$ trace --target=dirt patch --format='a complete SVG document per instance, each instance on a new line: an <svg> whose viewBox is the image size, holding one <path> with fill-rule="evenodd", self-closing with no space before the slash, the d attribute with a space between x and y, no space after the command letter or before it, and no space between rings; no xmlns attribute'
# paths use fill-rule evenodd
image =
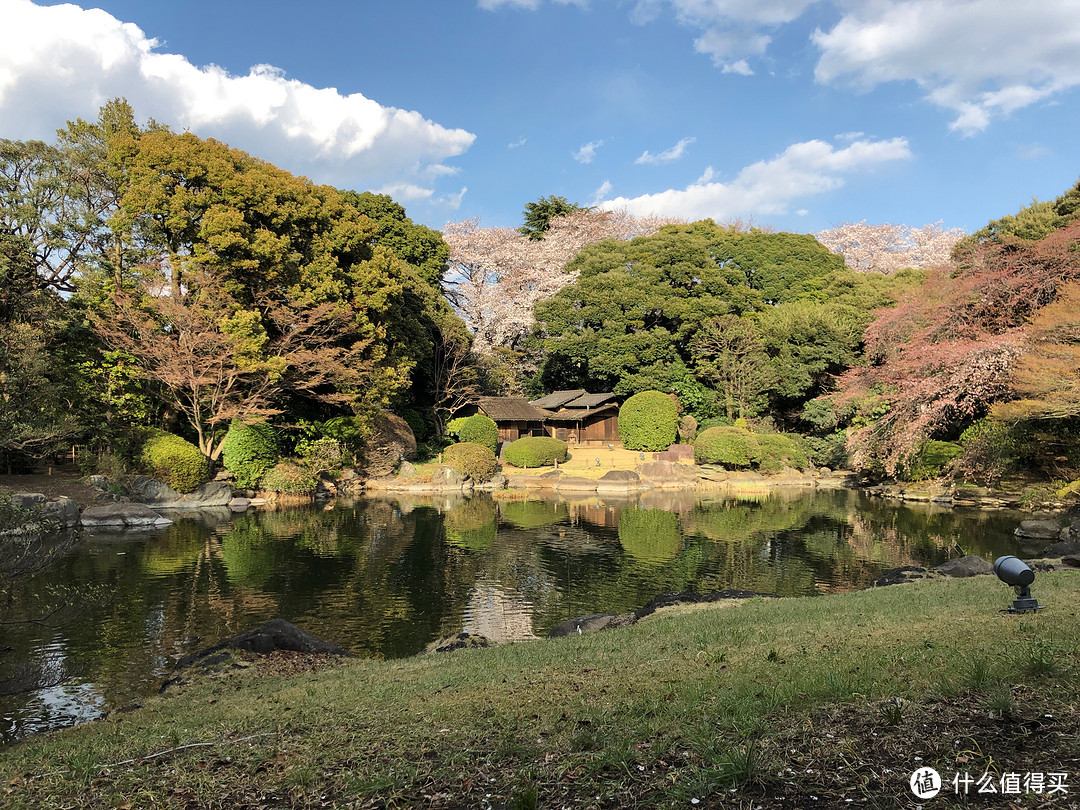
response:
<svg viewBox="0 0 1080 810"><path fill-rule="evenodd" d="M0 493L13 493L17 492L40 493L51 499L62 496L70 497L78 503L81 508L94 505L99 491L85 483L75 472L57 472L52 475L43 474L0 475Z"/></svg>

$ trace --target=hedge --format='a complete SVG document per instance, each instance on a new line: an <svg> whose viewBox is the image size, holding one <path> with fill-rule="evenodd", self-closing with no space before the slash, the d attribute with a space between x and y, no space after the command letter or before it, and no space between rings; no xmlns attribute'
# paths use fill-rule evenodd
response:
<svg viewBox="0 0 1080 810"><path fill-rule="evenodd" d="M209 468L208 461L198 447L179 436L163 431L154 430L144 443L140 453L140 461L153 476L163 481L178 492L185 493L191 492L209 479Z"/></svg>
<svg viewBox="0 0 1080 810"><path fill-rule="evenodd" d="M620 439L626 449L637 450L660 451L666 450L676 439L679 421L676 404L670 396L658 391L645 391L630 397L619 410L618 424Z"/></svg>
<svg viewBox="0 0 1080 810"><path fill-rule="evenodd" d="M223 465L235 478L237 486L246 489L255 489L264 474L277 462L279 453L273 428L266 422L247 425L235 419L231 424L223 445Z"/></svg>
<svg viewBox="0 0 1080 810"><path fill-rule="evenodd" d="M793 467L801 470L806 468L809 462L807 452L800 437L784 434L761 434L756 436L760 450L759 469L764 472L773 473L779 472L786 467Z"/></svg>
<svg viewBox="0 0 1080 810"><path fill-rule="evenodd" d="M282 461L266 472L262 479L260 488L267 491L291 494L311 494L315 492L318 484L317 477L308 469L292 461Z"/></svg>
<svg viewBox="0 0 1080 810"><path fill-rule="evenodd" d="M485 446L470 442L462 442L447 447L443 454L444 463L477 483L482 483L490 480L498 468L497 462L492 450Z"/></svg>
<svg viewBox="0 0 1080 810"><path fill-rule="evenodd" d="M458 438L461 443L472 443L481 445L488 448L494 453L498 445L498 429L496 423L490 418L482 414L475 414L468 417L462 422L458 431Z"/></svg>
<svg viewBox="0 0 1080 810"><path fill-rule="evenodd" d="M761 458L761 449L757 436L745 429L736 427L712 427L701 432L694 443L694 457L697 464L719 464L726 467L747 468L759 462Z"/></svg>
<svg viewBox="0 0 1080 810"><path fill-rule="evenodd" d="M503 461L515 467L524 468L535 468L565 461L567 457L567 443L551 437L523 437L504 446L502 452Z"/></svg>

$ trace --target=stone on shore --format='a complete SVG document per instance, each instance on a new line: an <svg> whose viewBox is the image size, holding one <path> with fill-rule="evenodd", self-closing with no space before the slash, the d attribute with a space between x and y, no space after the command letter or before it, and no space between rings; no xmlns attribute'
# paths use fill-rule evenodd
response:
<svg viewBox="0 0 1080 810"><path fill-rule="evenodd" d="M176 668L183 668L207 659L214 654L229 649L243 650L264 655L280 650L284 650L312 654L328 654L344 656L351 656L347 651L335 645L323 641L285 620L277 618L223 640L192 655L181 658Z"/></svg>
<svg viewBox="0 0 1080 810"><path fill-rule="evenodd" d="M978 555L967 555L947 562L933 569L934 572L951 577L967 577L993 573L993 567L991 563Z"/></svg>
<svg viewBox="0 0 1080 810"><path fill-rule="evenodd" d="M1017 537L1029 539L1044 540L1055 540L1059 539L1063 526L1061 520L1051 519L1023 520L1014 533Z"/></svg>
<svg viewBox="0 0 1080 810"><path fill-rule="evenodd" d="M228 506L234 497L231 486L223 481L213 481L202 484L190 493L179 493L162 481L142 476L137 476L126 486L132 500L154 508L171 509L198 508Z"/></svg>
<svg viewBox="0 0 1080 810"><path fill-rule="evenodd" d="M83 511L81 518L82 525L89 528L98 527L155 528L171 525L172 521L162 516L145 504L135 503L111 503L103 505L91 507Z"/></svg>
<svg viewBox="0 0 1080 810"><path fill-rule="evenodd" d="M564 621L553 627L549 633L550 639L596 632L628 626L636 621L633 614L620 614L609 613L605 614L592 614Z"/></svg>

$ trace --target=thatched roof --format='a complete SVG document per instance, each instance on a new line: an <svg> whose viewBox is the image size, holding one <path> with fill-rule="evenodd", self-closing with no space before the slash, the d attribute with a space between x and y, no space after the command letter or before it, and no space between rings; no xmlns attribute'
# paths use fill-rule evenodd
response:
<svg viewBox="0 0 1080 810"><path fill-rule="evenodd" d="M614 404L615 396L612 392L604 392L606 393L589 394L585 394L564 404L564 408L595 408L606 403L610 403Z"/></svg>
<svg viewBox="0 0 1080 810"><path fill-rule="evenodd" d="M593 409L579 408L566 408L548 417L548 422L579 422L584 420L597 414L606 413L617 414L619 406L615 403L609 403Z"/></svg>
<svg viewBox="0 0 1080 810"><path fill-rule="evenodd" d="M550 412L534 406L522 397L481 397L476 400L476 405L480 412L486 415L496 422L505 421L519 421L542 422L550 416Z"/></svg>
<svg viewBox="0 0 1080 810"><path fill-rule="evenodd" d="M583 389L577 389L573 390L564 390L556 391L541 398L530 402L531 405L545 409L559 408L567 403L580 397L588 393Z"/></svg>

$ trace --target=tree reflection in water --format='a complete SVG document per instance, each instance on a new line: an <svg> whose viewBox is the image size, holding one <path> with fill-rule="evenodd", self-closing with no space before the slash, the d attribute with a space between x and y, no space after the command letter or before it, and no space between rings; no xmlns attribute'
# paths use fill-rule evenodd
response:
<svg viewBox="0 0 1080 810"><path fill-rule="evenodd" d="M61 628L17 627L4 634L14 660L35 661L47 656L87 675L64 690L22 696L1 702L5 739L69 723L155 690L177 657L278 615L360 655L387 659L418 653L432 640L466 629L503 641L543 636L558 621L592 612L630 612L661 592L735 588L795 596L865 587L885 568L911 564L932 565L963 552L991 557L1018 552L1012 532L1021 514L906 506L871 500L855 492L785 493L746 501L656 491L631 499L537 500L447 497L344 501L328 506L233 514L226 511L173 515L177 522L156 534L94 535L38 578L37 586L103 585L114 598L90 606L80 621Z"/></svg>

